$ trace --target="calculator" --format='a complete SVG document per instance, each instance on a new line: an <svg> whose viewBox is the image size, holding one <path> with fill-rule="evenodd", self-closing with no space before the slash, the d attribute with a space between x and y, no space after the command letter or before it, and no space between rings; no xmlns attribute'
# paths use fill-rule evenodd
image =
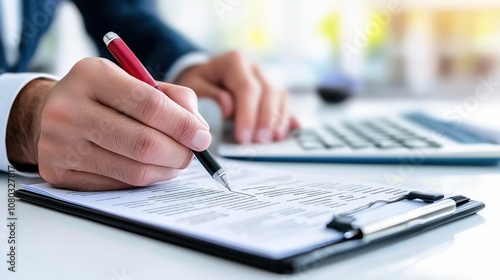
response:
<svg viewBox="0 0 500 280"><path fill-rule="evenodd" d="M328 122L324 122L316 126L304 127L291 133L290 137L284 141L267 144L257 144L239 145L232 141L225 140L218 147L219 155L227 158L266 161L369 163L443 164L450 165L496 165L500 160L500 145L493 140L468 130L459 124L439 119L421 112L409 112L394 116L377 116L366 118L339 120Z"/></svg>

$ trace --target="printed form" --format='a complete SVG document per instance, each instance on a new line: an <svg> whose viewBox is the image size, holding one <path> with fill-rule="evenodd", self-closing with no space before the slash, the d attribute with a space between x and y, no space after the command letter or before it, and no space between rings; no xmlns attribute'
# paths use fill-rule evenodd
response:
<svg viewBox="0 0 500 280"><path fill-rule="evenodd" d="M341 240L343 234L325 227L332 218L334 213L342 212L363 205L380 198L392 198L407 193L407 189L380 184L344 178L297 173L289 173L256 167L242 162L221 161L230 176L231 187L237 192L231 192L220 186L210 177L196 160L175 179L146 187L127 190L91 192L80 192L56 189L47 184L25 185L23 189L67 202L154 226L166 230L253 254L275 259L283 258ZM418 202L397 203L399 211L405 211L423 205ZM365 221L383 218L385 212L375 215L365 215ZM389 215L394 213L394 205L388 205L391 210Z"/></svg>

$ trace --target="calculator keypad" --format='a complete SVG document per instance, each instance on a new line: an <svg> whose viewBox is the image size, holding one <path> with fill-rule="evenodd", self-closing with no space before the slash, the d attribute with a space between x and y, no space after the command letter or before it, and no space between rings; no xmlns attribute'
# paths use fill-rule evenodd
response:
<svg viewBox="0 0 500 280"><path fill-rule="evenodd" d="M355 150L374 148L382 150L397 149L441 148L440 144L428 139L409 129L388 119L382 118L378 119L358 122L344 122L339 126L335 127L327 125L320 129L302 129L294 132L294 136L301 147L305 150L313 150L334 149L349 148Z"/></svg>

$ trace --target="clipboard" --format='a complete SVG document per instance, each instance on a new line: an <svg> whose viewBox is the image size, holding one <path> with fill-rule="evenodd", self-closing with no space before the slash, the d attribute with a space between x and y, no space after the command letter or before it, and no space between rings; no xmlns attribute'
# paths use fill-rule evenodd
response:
<svg viewBox="0 0 500 280"><path fill-rule="evenodd" d="M338 231L344 234L344 238L337 242L332 242L315 249L301 252L292 256L280 259L273 259L237 250L207 241L174 232L145 223L85 207L26 190L20 189L15 192L15 196L25 201L38 205L132 232L138 234L205 253L280 274L291 274L304 271L322 264L334 257L350 252L357 251L387 242L395 242L476 213L485 207L484 203L461 196L447 198L443 196L430 193L412 192L390 200L373 201L369 204L335 216L330 223L325 225L328 229ZM392 215L380 220L378 229L382 228L383 233L365 225L356 223L356 213L368 214L372 211L385 205L394 204L404 200L412 200L415 199L423 200L428 205L420 207L430 208L425 211L420 211L418 216L405 212ZM385 229L379 225L389 225L393 225ZM403 220L409 215L411 219Z"/></svg>

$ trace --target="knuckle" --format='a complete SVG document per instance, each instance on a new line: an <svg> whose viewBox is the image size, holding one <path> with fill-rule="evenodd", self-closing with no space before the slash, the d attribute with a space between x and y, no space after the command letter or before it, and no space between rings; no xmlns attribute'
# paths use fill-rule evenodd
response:
<svg viewBox="0 0 500 280"><path fill-rule="evenodd" d="M60 184L67 183L71 179L67 165L66 166L65 161L58 152L49 148L49 149L46 148L47 144L43 143L42 142L48 142L45 140L41 140L43 146L39 146L39 156L38 171L41 178L50 184Z"/></svg>
<svg viewBox="0 0 500 280"><path fill-rule="evenodd" d="M71 70L77 72L86 72L87 70L90 66L91 65L88 65L93 63L93 58L83 58L75 63Z"/></svg>
<svg viewBox="0 0 500 280"><path fill-rule="evenodd" d="M103 58L92 57L88 57L82 59L75 63L71 70L71 72L77 73L79 77L86 78L94 78L97 76L101 76L98 70L101 69L108 68L111 62Z"/></svg>
<svg viewBox="0 0 500 280"><path fill-rule="evenodd" d="M191 88L183 86L178 86L177 88L179 92L186 96L188 96L190 98L194 97L196 98L197 96L194 90Z"/></svg>
<svg viewBox="0 0 500 280"><path fill-rule="evenodd" d="M44 164L40 164L39 167L39 173L41 178L50 184L54 184L57 185L62 183L62 176L57 176L56 172L53 171L48 165Z"/></svg>
<svg viewBox="0 0 500 280"><path fill-rule="evenodd" d="M240 51L236 50L232 50L227 53L227 56L230 61L232 61L240 63L246 61L246 56Z"/></svg>
<svg viewBox="0 0 500 280"><path fill-rule="evenodd" d="M157 124L160 120L164 118L166 109L164 111L165 105L165 100L162 95L158 93L159 94L144 94L138 104L138 109L140 113L144 119L148 124Z"/></svg>
<svg viewBox="0 0 500 280"><path fill-rule="evenodd" d="M153 131L144 129L138 132L137 140L133 142L132 147L132 153L133 157L139 161L144 163L148 163L153 160L154 156L158 154L158 138Z"/></svg>
<svg viewBox="0 0 500 280"><path fill-rule="evenodd" d="M198 102L198 98L194 90L190 88L181 86L179 86L176 93L179 95L182 100L183 101L187 104L191 105L199 103ZM196 107L197 109L197 104Z"/></svg>
<svg viewBox="0 0 500 280"><path fill-rule="evenodd" d="M194 90L190 88L185 88L185 94L191 97L192 98L198 99L197 98L197 96Z"/></svg>
<svg viewBox="0 0 500 280"><path fill-rule="evenodd" d="M68 106L69 105L65 104L64 100L52 100L46 104L43 109L42 114L42 123L58 123L62 120L66 120L68 118L69 114Z"/></svg>
<svg viewBox="0 0 500 280"><path fill-rule="evenodd" d="M186 100L191 100L191 103L197 104L198 100L198 98L196 94L193 89L187 87L184 93Z"/></svg>
<svg viewBox="0 0 500 280"><path fill-rule="evenodd" d="M240 86L241 90L245 92L249 95L260 96L262 95L262 87L256 79L247 79L243 81L242 81Z"/></svg>

